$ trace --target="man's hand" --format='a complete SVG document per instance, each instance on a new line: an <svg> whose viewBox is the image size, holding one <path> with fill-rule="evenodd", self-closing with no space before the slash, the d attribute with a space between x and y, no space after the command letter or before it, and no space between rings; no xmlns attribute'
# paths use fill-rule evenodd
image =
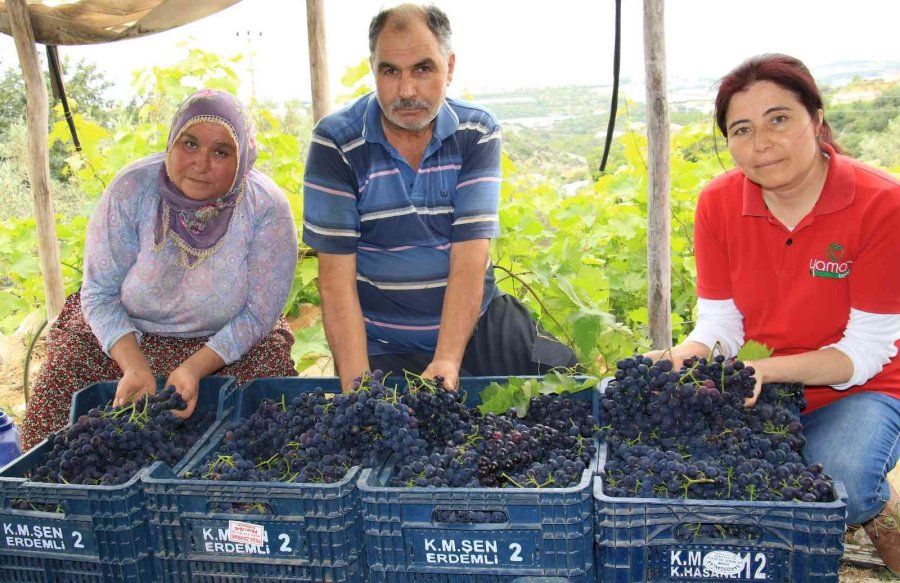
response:
<svg viewBox="0 0 900 583"><path fill-rule="evenodd" d="M432 379L439 376L444 379L443 385L450 390L457 390L459 379L459 366L453 362L448 360L433 360L421 375L427 379Z"/></svg>
<svg viewBox="0 0 900 583"><path fill-rule="evenodd" d="M113 401L113 405L117 407L138 399L146 394L152 395L156 393L156 380L149 367L137 366L125 369L123 376L118 382L115 395Z"/></svg>
<svg viewBox="0 0 900 583"><path fill-rule="evenodd" d="M187 418L191 416L195 410L198 398L199 385L200 377L186 365L183 364L171 372L166 382L166 386L174 386L176 390L188 406L183 410L173 410L172 412L176 417Z"/></svg>

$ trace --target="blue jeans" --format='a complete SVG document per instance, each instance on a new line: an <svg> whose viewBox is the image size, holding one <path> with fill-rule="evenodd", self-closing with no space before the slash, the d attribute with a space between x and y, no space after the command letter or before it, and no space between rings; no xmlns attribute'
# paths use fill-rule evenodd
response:
<svg viewBox="0 0 900 583"><path fill-rule="evenodd" d="M808 463L820 462L831 477L843 483L847 491L847 524L862 524L880 513L891 494L885 475L897 464L900 455L900 399L874 392L855 393L801 417L807 442L802 454Z"/></svg>

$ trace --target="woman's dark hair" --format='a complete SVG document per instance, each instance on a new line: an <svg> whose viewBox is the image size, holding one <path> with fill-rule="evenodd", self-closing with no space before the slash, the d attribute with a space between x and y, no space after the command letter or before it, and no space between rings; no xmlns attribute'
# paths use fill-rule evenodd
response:
<svg viewBox="0 0 900 583"><path fill-rule="evenodd" d="M816 118L820 109L824 109L823 101L815 80L808 69L799 59L783 54L762 54L746 60L721 79L715 102L715 115L716 123L723 136L727 139L726 126L726 114L732 98L735 94L745 90L754 83L760 81L769 81L795 94L812 118ZM831 129L827 122L823 119L822 129L819 135L821 141L830 144L838 154L842 151L834 140Z"/></svg>

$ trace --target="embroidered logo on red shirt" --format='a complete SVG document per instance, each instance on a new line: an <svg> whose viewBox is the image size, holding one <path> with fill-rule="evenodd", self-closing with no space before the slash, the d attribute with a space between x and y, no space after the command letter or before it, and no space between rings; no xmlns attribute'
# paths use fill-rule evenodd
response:
<svg viewBox="0 0 900 583"><path fill-rule="evenodd" d="M850 274L852 261L842 261L844 254L844 248L838 243L834 242L827 246L825 250L826 259L810 259L810 276L817 277L839 279L845 278Z"/></svg>

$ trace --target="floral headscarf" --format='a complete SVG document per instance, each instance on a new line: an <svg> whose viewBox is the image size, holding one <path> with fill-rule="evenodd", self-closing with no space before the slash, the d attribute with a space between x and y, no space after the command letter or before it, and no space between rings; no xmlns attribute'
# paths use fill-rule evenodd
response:
<svg viewBox="0 0 900 583"><path fill-rule="evenodd" d="M155 233L155 249L162 249L167 239L172 240L181 250L180 263L189 268L194 267L217 251L228 228L236 205L242 200L246 186L246 178L256 160L257 150L251 118L243 105L231 94L219 90L203 89L190 96L180 107L173 120L168 139L165 162L158 179L161 198L157 213ZM168 171L170 152L185 130L198 123L216 123L225 127L236 146L238 161L235 175L229 190L214 200L197 201L185 196L172 181Z"/></svg>

